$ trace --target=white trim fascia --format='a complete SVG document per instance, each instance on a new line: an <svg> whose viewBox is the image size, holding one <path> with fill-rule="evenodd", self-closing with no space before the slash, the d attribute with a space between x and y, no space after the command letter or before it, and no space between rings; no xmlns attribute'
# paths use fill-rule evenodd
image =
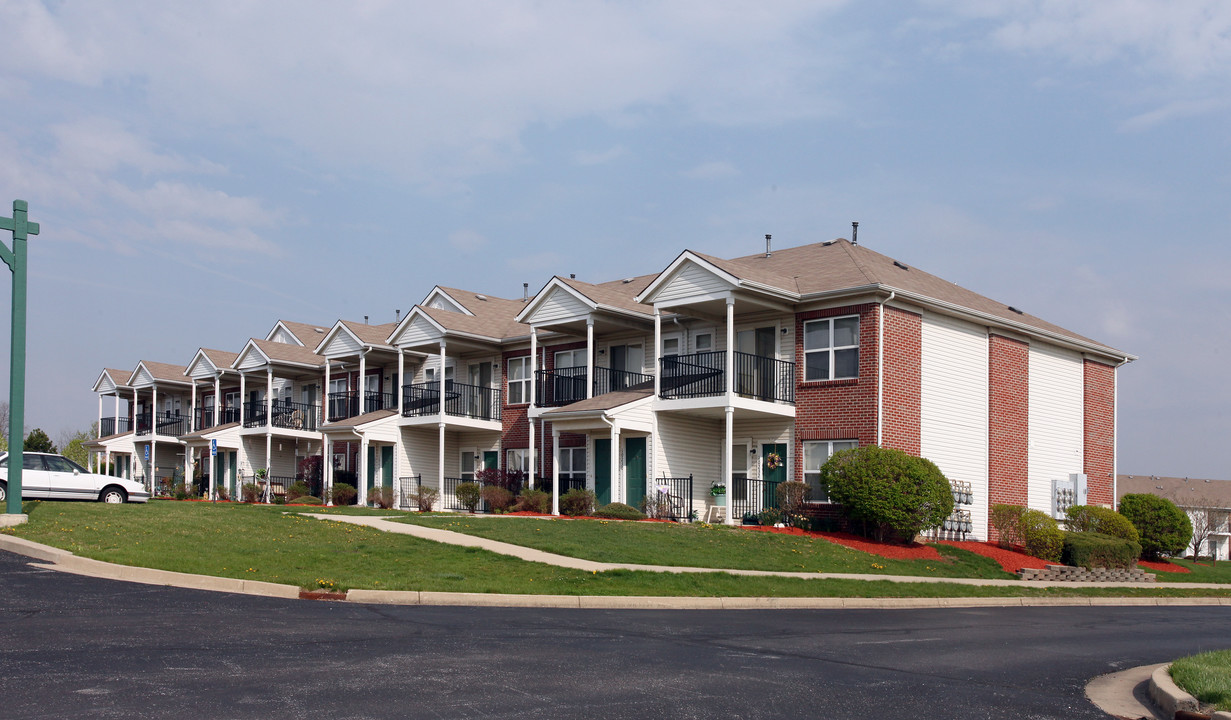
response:
<svg viewBox="0 0 1231 720"><path fill-rule="evenodd" d="M448 330L429 315L423 306L417 305L413 307L396 327L386 340L389 345L396 349L404 349L397 341L398 336L404 331L415 318L421 317L429 323L442 335Z"/></svg>
<svg viewBox="0 0 1231 720"><path fill-rule="evenodd" d="M422 302L417 304L424 307L428 307L433 296L438 294L444 297L451 303L461 309L462 314L468 315L474 317L474 313L467 308L463 303L459 301L439 286L437 285L432 288Z"/></svg>
<svg viewBox="0 0 1231 720"><path fill-rule="evenodd" d="M296 342L301 347L307 347L289 327L287 327L282 320L278 320L274 327L271 330L263 340L272 341L272 337L276 334L278 329L280 328L286 331Z"/></svg>
<svg viewBox="0 0 1231 720"><path fill-rule="evenodd" d="M553 276L531 300L523 310L515 317L515 321L524 324L532 324L526 318L537 310L545 300L550 291L556 289L562 289L587 306L593 311L599 304L580 291L564 282L559 276Z"/></svg>
<svg viewBox="0 0 1231 720"><path fill-rule="evenodd" d="M93 392L117 392L123 390L132 390L131 386L124 383L118 383L108 372L105 368L100 374L93 387ZM102 391L99 386L105 376L110 381L113 387L112 391ZM130 380L132 375L130 371L129 378Z"/></svg>
<svg viewBox="0 0 1231 720"><path fill-rule="evenodd" d="M655 308L666 309L691 305L699 303L715 301L724 301L733 295L735 288L717 293L709 293L666 301L654 304Z"/></svg>
<svg viewBox="0 0 1231 720"><path fill-rule="evenodd" d="M194 355L192 359L186 368L184 375L191 378L206 377L206 375L195 375L193 371L200 361L203 360L209 365L209 375L211 376L216 373L219 369L208 356L201 347Z"/></svg>
<svg viewBox="0 0 1231 720"><path fill-rule="evenodd" d="M173 380L155 377L151 371L144 365L144 361L140 361L133 373L134 378L142 369L149 377L151 382L140 384L133 382L130 386L134 389L152 387L161 383L187 387L191 387L193 383L189 381Z"/></svg>
<svg viewBox="0 0 1231 720"><path fill-rule="evenodd" d="M714 274L733 286L737 286L741 283L739 278L716 266L707 260L698 256L689 250L685 250L638 295L634 299L637 303L654 304L652 298L658 291L661 285L668 281L685 261L691 261L697 264L707 271Z"/></svg>

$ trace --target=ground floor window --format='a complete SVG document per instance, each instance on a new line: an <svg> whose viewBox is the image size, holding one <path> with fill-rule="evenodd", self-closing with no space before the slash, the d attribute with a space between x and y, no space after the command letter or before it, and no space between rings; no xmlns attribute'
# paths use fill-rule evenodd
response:
<svg viewBox="0 0 1231 720"><path fill-rule="evenodd" d="M584 488L586 484L586 447L571 447L569 448L560 448L558 452L559 458L559 476L562 491L577 488Z"/></svg>
<svg viewBox="0 0 1231 720"><path fill-rule="evenodd" d="M803 442L804 460L804 481L811 489L811 501L825 503L830 502L827 488L821 480L820 470L822 465L835 453L839 451L858 447L858 442L853 440L821 440Z"/></svg>
<svg viewBox="0 0 1231 720"><path fill-rule="evenodd" d="M528 449L508 449L506 452L506 472L521 471L525 473L529 473L529 453Z"/></svg>

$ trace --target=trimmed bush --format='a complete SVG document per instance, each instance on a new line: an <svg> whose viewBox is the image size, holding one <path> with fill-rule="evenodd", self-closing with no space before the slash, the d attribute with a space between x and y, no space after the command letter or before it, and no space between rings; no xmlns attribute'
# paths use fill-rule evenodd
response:
<svg viewBox="0 0 1231 720"><path fill-rule="evenodd" d="M1134 568L1142 550L1140 544L1131 540L1095 532L1065 532L1061 560L1066 565L1077 566L1092 570L1096 568Z"/></svg>
<svg viewBox="0 0 1231 720"><path fill-rule="evenodd" d="M596 517L629 520L643 520L646 516L635 508L626 504L617 502L615 503L610 503L599 508L592 514Z"/></svg>
<svg viewBox="0 0 1231 720"><path fill-rule="evenodd" d="M392 487L386 487L382 485L378 485L369 489L369 503L382 509L392 509L394 502L394 493Z"/></svg>
<svg viewBox="0 0 1231 720"><path fill-rule="evenodd" d="M1021 544L1022 540L1019 532L1021 515L1027 508L1021 506L1004 504L994 504L991 509L990 519L991 525L999 531L999 546L1008 549L1015 544Z"/></svg>
<svg viewBox="0 0 1231 720"><path fill-rule="evenodd" d="M783 521L783 515L781 511L773 507L762 510L757 516L758 524L762 526L771 527Z"/></svg>
<svg viewBox="0 0 1231 720"><path fill-rule="evenodd" d="M244 483L241 487L241 493L242 501L246 503L255 503L260 501L262 495L260 486L255 483Z"/></svg>
<svg viewBox="0 0 1231 720"><path fill-rule="evenodd" d="M334 505L350 505L354 503L357 496L357 491L355 487L347 483L335 483L332 487L330 495L332 501Z"/></svg>
<svg viewBox="0 0 1231 720"><path fill-rule="evenodd" d="M1055 520L1045 513L1037 510L1024 510L1020 516L1018 531L1027 554L1035 557L1053 562L1059 562L1064 547L1064 535Z"/></svg>
<svg viewBox="0 0 1231 720"><path fill-rule="evenodd" d="M1068 508L1066 512L1068 531L1084 533L1098 533L1139 543L1140 537L1138 531L1128 519L1116 511L1098 506L1076 505Z"/></svg>
<svg viewBox="0 0 1231 720"><path fill-rule="evenodd" d="M784 515L789 516L800 515L805 504L810 500L812 489L806 483L791 481L779 483L775 492L778 505Z"/></svg>
<svg viewBox="0 0 1231 720"><path fill-rule="evenodd" d="M850 519L864 524L865 531L879 541L891 539L910 542L922 529L940 525L953 511L953 497L949 481L934 463L899 450L867 446L835 453L821 468L821 482L828 486L830 498L840 504L842 512Z"/></svg>
<svg viewBox="0 0 1231 720"><path fill-rule="evenodd" d="M564 515L573 516L584 516L589 515L593 512L596 501L595 495L591 490L580 488L574 488L563 494L560 499L560 510Z"/></svg>
<svg viewBox="0 0 1231 720"><path fill-rule="evenodd" d="M545 491L533 489L525 489L518 496L513 510L523 512L533 512L543 514L549 513L551 508L551 494Z"/></svg>
<svg viewBox="0 0 1231 720"><path fill-rule="evenodd" d="M287 502L298 502L298 499L304 496L310 495L310 490L306 483L297 481L289 486L286 491L286 498Z"/></svg>
<svg viewBox="0 0 1231 720"><path fill-rule="evenodd" d="M492 485L487 485L482 488L481 495L483 500L488 503L489 507L493 512L502 513L508 511L515 501L515 497L514 493L503 487Z"/></svg>
<svg viewBox="0 0 1231 720"><path fill-rule="evenodd" d="M315 505L323 505L323 499L310 495L301 495L289 501L296 504Z"/></svg>
<svg viewBox="0 0 1231 720"><path fill-rule="evenodd" d="M1176 555L1182 553L1190 543L1192 535L1192 524L1186 513L1177 507L1172 501L1150 494L1126 494L1120 500L1119 512L1132 523L1139 533L1143 556L1150 559L1157 559L1164 555Z"/></svg>
<svg viewBox="0 0 1231 720"><path fill-rule="evenodd" d="M455 489L455 495L458 502L470 512L474 513L482 499L481 492L481 486L475 482L462 482L457 485Z"/></svg>
<svg viewBox="0 0 1231 720"><path fill-rule="evenodd" d="M438 489L426 487L421 487L415 492L408 495L409 500L414 503L420 512L430 512L438 498L439 494Z"/></svg>

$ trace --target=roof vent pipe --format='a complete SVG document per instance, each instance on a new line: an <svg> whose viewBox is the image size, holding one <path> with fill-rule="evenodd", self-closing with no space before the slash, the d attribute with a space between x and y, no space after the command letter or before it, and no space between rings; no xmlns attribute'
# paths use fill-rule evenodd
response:
<svg viewBox="0 0 1231 720"><path fill-rule="evenodd" d="M570 279L575 279L576 277L577 276L573 273L570 273Z"/></svg>
<svg viewBox="0 0 1231 720"><path fill-rule="evenodd" d="M857 234L859 222L854 220L852 223L852 234L851 245L858 245Z"/></svg>
<svg viewBox="0 0 1231 720"><path fill-rule="evenodd" d="M523 302L526 302L528 299L528 282L523 282Z"/></svg>
<svg viewBox="0 0 1231 720"><path fill-rule="evenodd" d="M400 309L395 309L395 321L400 322Z"/></svg>
<svg viewBox="0 0 1231 720"><path fill-rule="evenodd" d="M771 257L771 242L772 234L765 234L766 246L765 258Z"/></svg>
<svg viewBox="0 0 1231 720"><path fill-rule="evenodd" d="M364 317L364 325L369 324L369 317L370 316L366 315Z"/></svg>

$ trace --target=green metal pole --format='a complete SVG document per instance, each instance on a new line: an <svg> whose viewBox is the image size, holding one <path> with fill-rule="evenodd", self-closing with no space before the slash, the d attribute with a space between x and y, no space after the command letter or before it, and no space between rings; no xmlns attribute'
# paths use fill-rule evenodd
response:
<svg viewBox="0 0 1231 720"><path fill-rule="evenodd" d="M22 200L13 200L13 218L0 218L0 229L11 230L13 237L12 251L0 244L0 256L13 272L12 299L10 384L10 419L7 498L6 508L7 514L22 514L22 475L23 463L26 336L27 262L27 235L40 233L38 224L27 222L28 204Z"/></svg>

